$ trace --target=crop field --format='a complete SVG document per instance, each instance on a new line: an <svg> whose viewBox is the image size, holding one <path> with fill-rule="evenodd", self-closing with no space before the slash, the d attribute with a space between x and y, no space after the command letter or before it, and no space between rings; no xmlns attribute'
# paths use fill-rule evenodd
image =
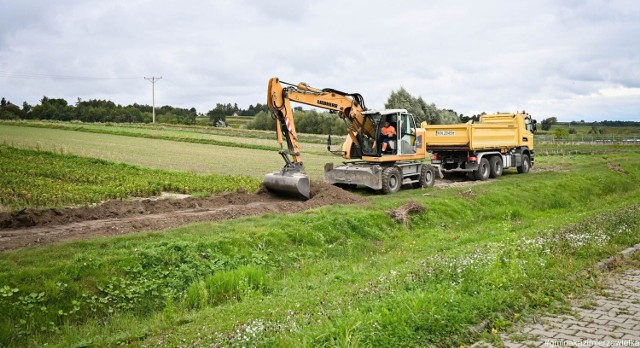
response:
<svg viewBox="0 0 640 348"><path fill-rule="evenodd" d="M178 127L166 126L162 127L136 126L131 125L127 126L108 124L66 124L58 122L3 122L7 125L55 129L92 133L116 135L183 142L196 143L272 151L276 151L280 148L275 139L275 132L254 132L252 137L247 137L241 132L231 129L216 132L202 131L196 128L192 129L185 129ZM308 138L312 141L317 141L317 135L301 134L300 139L308 153L326 154L326 144L322 144L304 141Z"/></svg>
<svg viewBox="0 0 640 348"><path fill-rule="evenodd" d="M121 127L132 134L108 134L118 126L92 125L96 132L66 129L77 124L33 126L4 123L0 125L0 199L8 213L0 213L0 222L14 227L0 229L0 320L0 346L154 346L411 347L420 346L453 347L468 346L479 339L499 343L498 335L526 317L561 308L597 285L602 274L595 264L640 240L640 146L582 145L578 147L545 145L539 149L534 170L523 176L510 169L501 178L482 182L438 182L434 188L401 191L392 195L374 195L362 189L350 192L318 184L308 203L279 199L256 191L262 175L283 166L277 151L182 141L186 139L205 139L249 144L260 136L243 138L233 128L226 134L202 133L202 128ZM199 194L174 211L151 201L132 201L126 197L156 195L163 190ZM339 159L315 151L305 156L305 166L314 179L321 179L323 163ZM114 210L70 207L113 198L112 206L125 206L126 215L105 221ZM422 208L397 220L397 213L410 206ZM160 139L137 136L142 133L173 138ZM236 194L207 196L212 193L241 191ZM21 240L28 233L36 239Z"/></svg>
<svg viewBox="0 0 640 348"><path fill-rule="evenodd" d="M116 164L96 159L72 156L62 156L44 152L11 148L0 145L0 180L3 184L0 190L0 210L18 210L30 207L63 207L78 204L99 203L108 199L123 199L134 196L143 197L158 195L165 191L189 194L210 194L233 191L240 189L257 190L259 186L259 180L248 177L234 177L218 175L198 175L190 173L172 172L136 167L125 164Z"/></svg>
<svg viewBox="0 0 640 348"><path fill-rule="evenodd" d="M128 136L46 128L0 125L0 143L20 148L39 149L74 154L80 156L91 157L161 169L183 171L204 174L243 175L261 177L268 172L280 170L284 163L277 151L275 136L272 142L273 150L267 150L230 146L222 146ZM333 161L337 162L340 158L327 153L326 148L322 154L311 152L303 157L309 175L313 178L322 178L324 163ZM243 141L250 142L263 140L250 138ZM316 144L303 144L304 146L315 147L321 146ZM194 137L202 135L199 133L194 133Z"/></svg>
<svg viewBox="0 0 640 348"><path fill-rule="evenodd" d="M252 117L240 116L235 117L233 116L228 116L230 117L226 117L226 123L230 126L234 128L244 128L248 122L249 123L253 118Z"/></svg>
<svg viewBox="0 0 640 348"><path fill-rule="evenodd" d="M104 124L94 123L65 122L55 121L42 121L28 120L16 121L0 120L0 125L28 126L30 127L74 130L109 134L113 133L117 136L121 132L128 132L123 135L135 136L137 133L144 134L144 132L136 130L149 130L172 131L169 135L179 139L186 137L193 138L197 138L203 134L216 135L234 138L229 140L237 142L248 141L251 139L264 139L274 142L274 137L275 131L251 130L247 129L223 128L214 128L206 126L190 125L146 124L131 124L109 123ZM300 141L303 143L308 143L326 145L326 135L312 134L302 134ZM336 138L333 143L337 144L340 139Z"/></svg>

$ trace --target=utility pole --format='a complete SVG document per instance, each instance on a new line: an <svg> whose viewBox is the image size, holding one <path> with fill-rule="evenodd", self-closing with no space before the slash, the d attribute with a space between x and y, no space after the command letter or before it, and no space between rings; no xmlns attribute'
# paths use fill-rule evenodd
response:
<svg viewBox="0 0 640 348"><path fill-rule="evenodd" d="M144 79L150 81L152 84L152 123L155 123L155 84L158 80L162 79L162 76L158 77L144 77Z"/></svg>

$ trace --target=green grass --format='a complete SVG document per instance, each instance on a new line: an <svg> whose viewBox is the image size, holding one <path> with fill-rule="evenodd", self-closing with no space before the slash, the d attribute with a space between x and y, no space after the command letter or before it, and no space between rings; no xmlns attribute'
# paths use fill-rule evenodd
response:
<svg viewBox="0 0 640 348"><path fill-rule="evenodd" d="M599 129L605 130L603 136L612 135L629 135L636 136L640 135L640 127L634 126L622 126L618 127L608 126L595 126ZM541 133L546 134L553 134L554 129L560 128L568 130L571 129L575 129L577 138L578 137L582 136L586 137L590 137L589 131L591 131L593 127L592 125L583 125L579 124L575 125L571 125L568 123L560 123L558 124L552 125L550 131L541 131ZM541 130L540 124L538 129Z"/></svg>
<svg viewBox="0 0 640 348"><path fill-rule="evenodd" d="M491 328L500 332L522 316L562 304L568 294L575 295L598 280L593 268L596 262L640 240L640 186L640 154L630 153L603 156L569 156L539 157L539 164L569 169L561 172L548 171L519 175L510 172L498 180L471 187L475 195L461 195L467 188L408 190L389 196L372 196L370 206L333 206L284 217L276 214L218 223L200 223L160 233L147 233L23 249L0 254L0 344L15 346L80 346L84 345L183 346L189 345L258 346L458 346L471 343L481 335L491 336ZM426 206L427 211L413 217L407 227L394 223L386 212L412 199ZM474 335L470 327L488 320L486 331ZM618 164L625 172L608 169L608 163Z"/></svg>
<svg viewBox="0 0 640 348"><path fill-rule="evenodd" d="M0 124L0 143L15 147L68 153L76 155L160 169L191 172L202 174L245 175L260 179L267 173L280 170L284 163L277 151L269 151L250 148L233 147L176 141L97 133L79 132L67 130L35 127L13 126ZM307 173L315 180L323 177L323 170L325 162L338 161L342 159L325 151L321 154L305 153L303 159Z"/></svg>
<svg viewBox="0 0 640 348"><path fill-rule="evenodd" d="M613 153L611 154L620 153L626 153L631 152L636 153L640 153L640 144L634 145L602 144L572 144L536 144L536 154L541 156L568 155L575 155L579 154L592 155L599 155Z"/></svg>
<svg viewBox="0 0 640 348"><path fill-rule="evenodd" d="M200 175L189 173L149 169L125 164L108 162L103 160L14 148L0 144L0 207L15 210L31 207L61 207L78 204L98 203L108 199L123 199L133 196L144 197L158 195L164 191L203 195L224 192L234 192L240 189L256 191L260 183L258 179L247 177L212 175Z"/></svg>
<svg viewBox="0 0 640 348"><path fill-rule="evenodd" d="M160 124L100 123L67 122L55 121L33 121L29 120L15 121L0 120L0 125L57 129L91 133L119 135L197 143L203 143L223 146L240 147L271 150L277 146L275 131L268 131L228 128L220 128L205 126L195 126ZM308 134L299 134L299 140L310 152L325 152L326 135Z"/></svg>
<svg viewBox="0 0 640 348"><path fill-rule="evenodd" d="M247 124L253 120L253 117L240 116L236 117L230 116L232 117L226 117L226 122L230 127L237 128L245 128Z"/></svg>

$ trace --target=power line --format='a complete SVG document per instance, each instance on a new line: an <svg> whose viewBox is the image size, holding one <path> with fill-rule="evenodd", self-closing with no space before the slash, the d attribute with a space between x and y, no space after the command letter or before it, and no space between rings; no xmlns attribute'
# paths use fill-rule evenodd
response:
<svg viewBox="0 0 640 348"><path fill-rule="evenodd" d="M43 80L47 79L50 80L111 80L130 80L139 79L143 77L110 77L88 76L61 75L48 74L32 73L20 73L12 72L0 71L0 77L20 79Z"/></svg>

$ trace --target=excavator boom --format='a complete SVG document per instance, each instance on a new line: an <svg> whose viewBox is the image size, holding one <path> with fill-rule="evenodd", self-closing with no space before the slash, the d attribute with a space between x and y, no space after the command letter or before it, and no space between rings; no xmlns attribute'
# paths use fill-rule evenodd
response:
<svg viewBox="0 0 640 348"><path fill-rule="evenodd" d="M310 199L310 182L308 176L304 174L299 142L296 131L295 122L291 101L329 110L338 114L347 124L348 132L354 143L358 142L357 135L357 129L361 129L363 120L361 113L365 108L363 98L358 94L350 94L331 89L322 90L311 87L304 83L295 85L283 82L276 78L270 78L267 93L267 104L276 122L277 139L283 149L279 152L286 164L281 171L272 173L266 175L263 184L268 189L274 192L300 197L306 199Z"/></svg>

